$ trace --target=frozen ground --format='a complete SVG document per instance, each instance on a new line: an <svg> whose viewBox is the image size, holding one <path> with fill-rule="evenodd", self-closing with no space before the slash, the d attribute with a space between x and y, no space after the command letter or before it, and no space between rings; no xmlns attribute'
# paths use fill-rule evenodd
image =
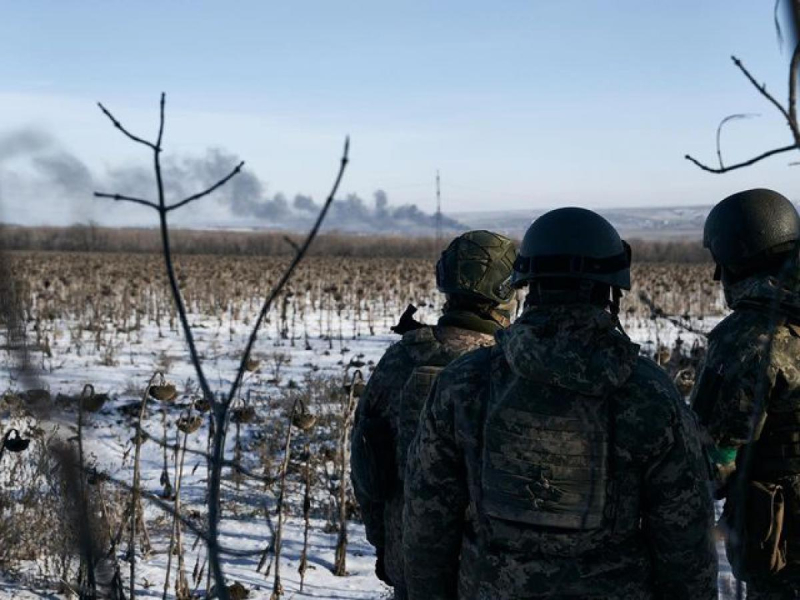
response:
<svg viewBox="0 0 800 600"><path fill-rule="evenodd" d="M166 370L167 379L177 385L185 403L191 399L195 374L185 357L184 343L179 332L145 323L140 330L102 337L88 331L76 339L72 323L55 323L50 343L51 357L35 352L33 356L43 386L55 394L77 395L87 382L111 397L101 411L86 417L87 453L100 470L121 481L131 481L133 423L119 409L138 400L154 370ZM306 375L313 373L342 377L363 361L365 375L395 338L385 320L377 324L375 336L368 335L366 327L348 322L325 322L329 315L305 315L307 339L301 334L292 342L277 335L276 323L268 323L254 353L261 362L258 370L247 375L243 391L262 412L271 409L287 388L303 384ZM290 487L281 569L285 598L337 598L353 600L387 598L392 593L373 576L374 557L360 524L350 523L346 577L332 576L336 532L326 533L328 492L318 489L314 495L315 516L311 523L308 573L301 593L298 570L304 525L298 509L302 501L300 486ZM265 505L275 520L275 492L265 493L260 482L241 480L238 485L230 477L225 480L221 544L239 550L263 551L272 537L265 515ZM191 319L208 378L215 389L226 390L234 374L250 325L244 322L232 323L194 314ZM148 557L138 557L136 583L140 597L161 597L166 570L169 524L158 507L146 504L146 519L155 550ZM230 583L239 581L250 593L249 598L271 598L272 578L256 571L258 555L225 560L225 571ZM181 495L184 515L196 510L203 514L207 463L203 456L187 453ZM680 332L670 323L638 320L630 323L629 334L647 350L658 342L670 345ZM142 488L158 494L163 461L162 447L153 442L143 444ZM205 553L191 533L183 532L189 579L196 564L203 564ZM49 597L52 592L27 590L24 583L0 583L0 595L7 597ZM243 425L242 438L250 445L269 434L269 422ZM152 406L144 428L155 438L163 438L161 414L157 405ZM67 410L51 423L68 435L75 427L76 411ZM206 427L189 436L188 449L206 451ZM721 591L732 589L729 570L722 559ZM6 389L18 389L22 385L8 368ZM436 308L429 307L416 316L433 323ZM246 457L245 462L255 470L260 466L256 457ZM234 434L228 436L228 458L233 455ZM170 425L180 413L173 408L166 417ZM708 320L694 325L709 329L714 324ZM692 334L680 333L689 346L693 340ZM337 331L333 339L326 339L322 332ZM127 563L122 562L123 580L127 581ZM170 452L171 478L175 471Z"/></svg>

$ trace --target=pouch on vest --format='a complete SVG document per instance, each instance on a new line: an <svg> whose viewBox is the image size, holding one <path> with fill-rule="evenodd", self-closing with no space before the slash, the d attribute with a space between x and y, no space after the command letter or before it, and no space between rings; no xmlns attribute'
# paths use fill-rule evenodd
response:
<svg viewBox="0 0 800 600"><path fill-rule="evenodd" d="M397 474L400 480L404 481L405 467L409 448L415 436L422 411L428 396L436 378L444 368L440 366L418 366L414 370L405 385L402 392L398 414L397 467Z"/></svg>
<svg viewBox="0 0 800 600"><path fill-rule="evenodd" d="M784 533L786 514L786 504L782 485L771 482L750 481L745 484L742 498L731 497L726 503L722 518L722 522L727 532L726 539L726 552L734 574L738 578L745 581L753 577L773 575L779 572L787 565L787 542Z"/></svg>
<svg viewBox="0 0 800 600"><path fill-rule="evenodd" d="M392 495L394 486L396 465L394 436L388 419L384 417L366 416L362 428L362 442L364 446L363 454L367 469L367 480L368 492L372 501L377 503L387 501Z"/></svg>
<svg viewBox="0 0 800 600"><path fill-rule="evenodd" d="M491 383L482 442L480 509L490 522L495 519L531 526L577 531L595 530L603 526L607 498L609 451L609 404L608 399L584 396L569 391L542 393L542 384L519 378L503 391Z"/></svg>

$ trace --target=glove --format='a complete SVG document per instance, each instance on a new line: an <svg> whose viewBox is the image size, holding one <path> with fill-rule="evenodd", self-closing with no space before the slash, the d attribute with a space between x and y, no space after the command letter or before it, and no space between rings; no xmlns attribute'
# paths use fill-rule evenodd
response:
<svg viewBox="0 0 800 600"><path fill-rule="evenodd" d="M384 550L383 548L376 548L376 554L375 573L378 579L390 586L394 586L391 580L388 576L385 569Z"/></svg>

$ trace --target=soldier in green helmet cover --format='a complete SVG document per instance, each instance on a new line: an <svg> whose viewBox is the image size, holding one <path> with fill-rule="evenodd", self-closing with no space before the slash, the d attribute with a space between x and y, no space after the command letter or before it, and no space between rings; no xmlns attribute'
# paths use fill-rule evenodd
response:
<svg viewBox="0 0 800 600"><path fill-rule="evenodd" d="M393 586L397 600L406 598L402 549L404 472L408 445L416 431L420 412L434 379L445 366L468 350L494 343L493 334L509 324L516 307L516 293L510 283L515 252L514 243L506 237L487 231L471 231L454 239L442 254L436 266L437 287L447 298L443 313L436 326L424 326L412 320L408 311L394 330L404 335L402 340L390 347L377 366L368 383L357 408L352 439L351 469L354 491L362 510L368 541L377 548L376 574L386 583Z"/></svg>
<svg viewBox="0 0 800 600"><path fill-rule="evenodd" d="M715 467L719 496L726 498L722 522L728 557L736 577L747 582L747 598L800 598L800 275L798 269L798 241L800 237L800 217L789 200L770 189L751 189L730 196L715 206L705 222L704 242L717 264L715 279L721 280L727 304L734 311L710 333L707 354L690 401L709 437L709 454Z"/></svg>
<svg viewBox="0 0 800 600"><path fill-rule="evenodd" d="M716 599L717 558L711 535L714 515L707 470L695 418L666 374L651 360L639 357L639 349L622 330L617 317L622 290L630 289L630 248L603 217L582 208L563 208L543 214L527 231L514 266L513 286L529 288L524 311L514 324L496 334L496 344L471 351L446 367L434 383L408 454L406 471L404 548L406 583L411 600L500 600L544 598L649 599Z"/></svg>

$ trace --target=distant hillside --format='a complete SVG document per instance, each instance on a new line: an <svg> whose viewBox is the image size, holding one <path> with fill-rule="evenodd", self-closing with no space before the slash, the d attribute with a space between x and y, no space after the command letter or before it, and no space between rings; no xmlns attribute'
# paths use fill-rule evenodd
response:
<svg viewBox="0 0 800 600"><path fill-rule="evenodd" d="M671 207L598 209L597 211L612 223L624 237L648 240L655 240L673 238L683 238L698 239L702 236L703 224L712 206L691 206L687 207ZM458 212L448 215L469 229L485 229L494 230L516 238L521 237L530 223L546 210L513 210L511 211Z"/></svg>

